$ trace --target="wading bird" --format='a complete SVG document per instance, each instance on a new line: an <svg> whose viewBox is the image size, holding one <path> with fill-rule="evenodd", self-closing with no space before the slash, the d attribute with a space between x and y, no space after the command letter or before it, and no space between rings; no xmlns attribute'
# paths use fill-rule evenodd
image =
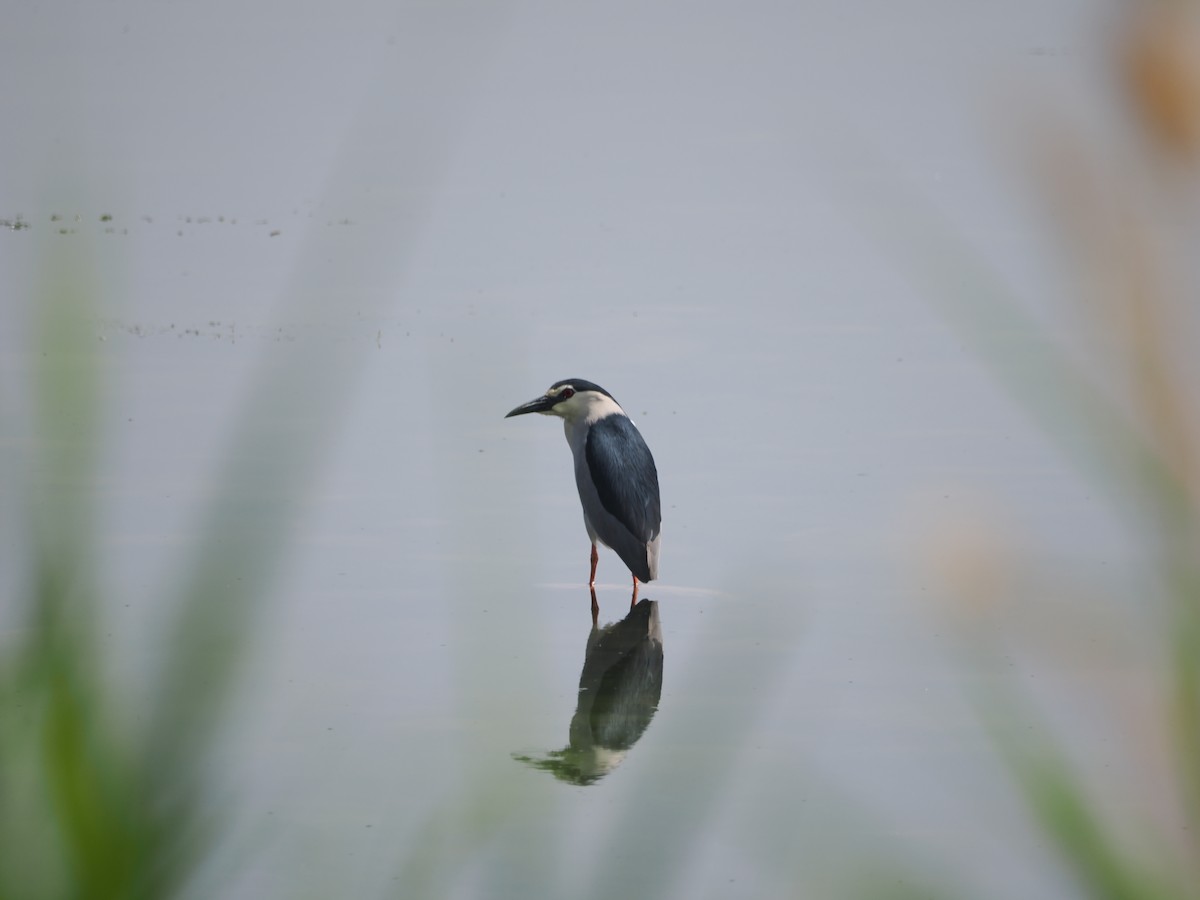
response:
<svg viewBox="0 0 1200 900"><path fill-rule="evenodd" d="M596 544L600 542L614 550L633 574L633 596L636 601L638 582L648 582L657 578L660 536L661 512L657 472L653 457L639 431L614 398L600 386L582 379L566 379L551 386L545 394L510 411L505 418L537 412L563 418L566 438L573 455L576 481L587 531L592 543L589 585L594 587L598 556Z"/></svg>

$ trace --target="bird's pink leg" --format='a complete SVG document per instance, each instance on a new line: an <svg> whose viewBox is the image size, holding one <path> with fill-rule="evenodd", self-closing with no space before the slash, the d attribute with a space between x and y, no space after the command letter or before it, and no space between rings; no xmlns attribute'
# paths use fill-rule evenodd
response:
<svg viewBox="0 0 1200 900"><path fill-rule="evenodd" d="M598 561L598 553L596 545L593 542L591 550L591 558L590 556L591 567L589 579L589 587L593 587L595 583L595 577Z"/></svg>
<svg viewBox="0 0 1200 900"><path fill-rule="evenodd" d="M631 600L631 610L636 605L638 593L639 582L636 576L633 576L633 590Z"/></svg>

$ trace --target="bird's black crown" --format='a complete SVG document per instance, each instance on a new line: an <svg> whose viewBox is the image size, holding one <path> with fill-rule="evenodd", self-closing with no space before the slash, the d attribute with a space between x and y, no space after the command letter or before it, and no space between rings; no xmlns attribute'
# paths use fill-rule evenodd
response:
<svg viewBox="0 0 1200 900"><path fill-rule="evenodd" d="M615 400L609 392L595 383L583 379L575 378L569 378L557 382L550 387L549 391L552 392L561 387L568 385L572 386L577 391L594 391Z"/></svg>

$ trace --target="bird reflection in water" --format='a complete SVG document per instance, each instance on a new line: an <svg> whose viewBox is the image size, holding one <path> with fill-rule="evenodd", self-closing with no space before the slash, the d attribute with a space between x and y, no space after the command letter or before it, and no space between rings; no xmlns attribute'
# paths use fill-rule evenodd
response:
<svg viewBox="0 0 1200 900"><path fill-rule="evenodd" d="M593 784L620 764L628 751L642 736L656 712L661 694L663 669L663 643L657 602L644 599L634 605L623 620L600 628L597 624L595 595L593 590L593 624L587 640L584 665L580 678L577 707L569 727L569 746L537 758L514 754L514 758L551 773L558 779L580 785Z"/></svg>

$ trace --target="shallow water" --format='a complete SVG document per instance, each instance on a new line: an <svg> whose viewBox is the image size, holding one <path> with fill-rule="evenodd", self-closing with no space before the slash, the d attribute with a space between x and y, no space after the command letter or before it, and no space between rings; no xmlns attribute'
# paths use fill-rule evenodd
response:
<svg viewBox="0 0 1200 900"><path fill-rule="evenodd" d="M556 896L777 895L781 890L838 891L872 859L976 884L975 896L1059 897L1063 886L1005 780L962 684L994 675L963 669L938 573L1027 553L1042 567L1130 567L1129 538L1093 490L1036 429L870 232L872 183L913 182L1021 286L1050 279L1006 170L996 169L963 95L992 82L996 58L1014 57L1035 81L1057 62L1021 55L1072 35L1067 16L1048 22L1030 7L1006 30L945 15L931 34L900 31L900 47L817 10L821 41L794 12L644 20L516 5L501 16L400 20L366 6L348 21L315 17L261 63L265 18L234 37L185 19L103 21L91 59L118 45L143 64L175 47L185 67L220 47L232 63L200 66L213 83L138 78L130 63L104 62L91 81L53 83L43 105L105 112L76 126L92 140L88 166L62 147L39 161L28 137L12 151L40 176L5 186L0 215L23 226L0 234L0 259L11 283L0 344L9 471L34 464L30 392L37 295L56 268L81 273L101 303L86 315L99 371L101 455L92 480L110 667L137 707L172 613L162 602L202 541L217 497L254 553L270 559L244 626L249 636L229 731L218 748L214 800L228 825L194 896L286 895L298 881L320 895ZM588 748L575 719L591 691L588 553L566 446L556 420L502 418L515 405L571 375L604 384L636 420L659 463L664 509L661 579L642 589L660 624L648 675L620 696L641 709L627 747ZM601 627L629 613L628 574L605 550L598 585ZM1018 633L1053 633L1083 599L1045 608L1018 600ZM843 127L886 161L876 170L809 137ZM589 777L564 779L527 762L570 746L587 755ZM3 589L11 597L22 579L20 522L6 519ZM843 72L823 46L860 42L877 54L863 72ZM51 35L64 24L30 11L29 35ZM1050 697L1072 742L1091 733ZM5 120L30 123L41 114L6 98ZM152 124L139 108L180 93ZM168 134L191 120L206 124L188 141ZM902 64L930 46L946 50L931 63ZM1015 660L1027 681L1045 674L1035 661ZM1039 336L1010 335L1015 359ZM1091 658L1057 673L1071 683ZM350 63L311 72L320 57ZM906 118L890 112L911 91ZM944 85L937 64L962 76Z"/></svg>

